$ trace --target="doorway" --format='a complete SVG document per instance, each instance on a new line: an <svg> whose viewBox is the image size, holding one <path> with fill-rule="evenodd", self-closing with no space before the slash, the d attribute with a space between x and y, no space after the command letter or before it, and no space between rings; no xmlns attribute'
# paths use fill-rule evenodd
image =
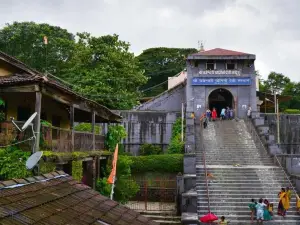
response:
<svg viewBox="0 0 300 225"><path fill-rule="evenodd" d="M226 90L228 89L219 88L211 92L208 98L208 106L211 111L214 108L216 108L218 116L219 115L220 115L222 108L228 108L226 107L233 108L234 106L234 100L233 96L230 91Z"/></svg>

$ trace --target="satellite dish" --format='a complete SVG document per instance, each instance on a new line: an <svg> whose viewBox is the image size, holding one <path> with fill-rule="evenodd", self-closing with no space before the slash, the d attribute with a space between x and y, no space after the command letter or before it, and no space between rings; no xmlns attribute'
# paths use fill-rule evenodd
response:
<svg viewBox="0 0 300 225"><path fill-rule="evenodd" d="M26 168L29 170L33 169L38 163L41 158L43 154L43 152L41 151L39 151L35 153L30 156L26 162Z"/></svg>
<svg viewBox="0 0 300 225"><path fill-rule="evenodd" d="M37 114L37 112L33 113L35 114L32 114L30 118L26 121L21 130L24 131L32 122L36 116Z"/></svg>

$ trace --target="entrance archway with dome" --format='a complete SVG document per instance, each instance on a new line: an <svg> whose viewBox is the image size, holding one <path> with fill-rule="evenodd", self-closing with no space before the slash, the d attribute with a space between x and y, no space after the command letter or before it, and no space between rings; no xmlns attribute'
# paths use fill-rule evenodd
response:
<svg viewBox="0 0 300 225"><path fill-rule="evenodd" d="M218 116L220 115L222 108L228 108L226 107L233 108L234 108L235 104L234 103L234 98L232 94L229 90L222 88L218 88L211 92L209 96L208 97L208 106L211 111L214 108L216 108Z"/></svg>

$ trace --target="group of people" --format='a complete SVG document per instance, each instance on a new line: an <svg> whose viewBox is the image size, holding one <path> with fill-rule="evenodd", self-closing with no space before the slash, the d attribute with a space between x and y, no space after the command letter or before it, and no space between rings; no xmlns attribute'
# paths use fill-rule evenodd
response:
<svg viewBox="0 0 300 225"><path fill-rule="evenodd" d="M258 224L263 224L263 220L264 221L272 220L273 210L273 204L268 201L267 199L262 200L264 199L260 198L258 203L253 199L252 198L250 205L249 203L249 207L251 211L251 221L253 222L255 216L256 214L256 219L258 222ZM278 209L277 213L281 216L286 216L286 213L290 206L291 194L289 187L285 188L282 188L278 195L279 199Z"/></svg>
<svg viewBox="0 0 300 225"><path fill-rule="evenodd" d="M234 110L232 108L228 107L226 108L222 108L220 115L220 119L222 120L227 119L233 119ZM206 111L206 115L207 119L211 121L211 120L214 121L218 118L218 114L216 108L213 108L212 112L210 109L207 109Z"/></svg>

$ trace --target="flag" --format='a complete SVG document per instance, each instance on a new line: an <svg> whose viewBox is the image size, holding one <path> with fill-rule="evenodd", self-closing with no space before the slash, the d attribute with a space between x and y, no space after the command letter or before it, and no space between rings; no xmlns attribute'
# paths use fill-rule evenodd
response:
<svg viewBox="0 0 300 225"><path fill-rule="evenodd" d="M115 150L113 159L112 164L112 170L108 179L108 183L111 184L115 183L114 182L114 179L116 175L117 157L118 159L118 145L117 143Z"/></svg>
<svg viewBox="0 0 300 225"><path fill-rule="evenodd" d="M48 40L47 36L44 36L44 44L47 45L48 44Z"/></svg>

